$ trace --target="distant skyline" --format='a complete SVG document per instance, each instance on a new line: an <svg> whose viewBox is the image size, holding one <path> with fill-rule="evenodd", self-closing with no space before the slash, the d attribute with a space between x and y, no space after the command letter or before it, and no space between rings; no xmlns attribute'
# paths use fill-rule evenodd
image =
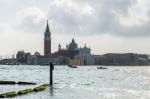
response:
<svg viewBox="0 0 150 99"><path fill-rule="evenodd" d="M83 47L85 43L92 50L92 54L117 53L126 53L130 52L133 53L137 53L150 54L150 2L149 0L43 0L45 1L39 0L0 0L0 45L0 56L7 56L18 53L16 51L22 50L33 53L38 50L42 55L43 53L44 32L46 27L46 21L49 20L49 24L52 35L52 52L58 51L58 44L60 43L62 46L62 48L65 48L67 44L71 42L73 37L77 43L79 47Z"/></svg>

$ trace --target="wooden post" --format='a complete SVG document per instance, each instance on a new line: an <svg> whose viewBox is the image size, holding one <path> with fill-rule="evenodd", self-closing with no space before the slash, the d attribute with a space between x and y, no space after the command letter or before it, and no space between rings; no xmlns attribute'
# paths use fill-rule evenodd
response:
<svg viewBox="0 0 150 99"><path fill-rule="evenodd" d="M54 85L53 84L53 73L54 67L53 63L50 63L50 86Z"/></svg>

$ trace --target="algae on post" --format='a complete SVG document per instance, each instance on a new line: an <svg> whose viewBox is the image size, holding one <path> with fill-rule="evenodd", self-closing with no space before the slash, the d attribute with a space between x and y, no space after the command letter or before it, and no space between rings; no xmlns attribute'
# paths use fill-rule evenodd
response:
<svg viewBox="0 0 150 99"><path fill-rule="evenodd" d="M15 91L13 92L8 92L0 95L0 97L4 98L13 97L17 96L18 95Z"/></svg>

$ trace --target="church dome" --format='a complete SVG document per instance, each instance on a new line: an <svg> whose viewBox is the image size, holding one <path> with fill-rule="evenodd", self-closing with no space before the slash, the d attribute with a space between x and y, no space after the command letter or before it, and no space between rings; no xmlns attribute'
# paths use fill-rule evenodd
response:
<svg viewBox="0 0 150 99"><path fill-rule="evenodd" d="M72 41L69 45L68 49L73 50L78 48L77 42L76 44L73 38Z"/></svg>
<svg viewBox="0 0 150 99"><path fill-rule="evenodd" d="M80 53L91 53L91 49L86 47L86 43L83 48L80 48Z"/></svg>

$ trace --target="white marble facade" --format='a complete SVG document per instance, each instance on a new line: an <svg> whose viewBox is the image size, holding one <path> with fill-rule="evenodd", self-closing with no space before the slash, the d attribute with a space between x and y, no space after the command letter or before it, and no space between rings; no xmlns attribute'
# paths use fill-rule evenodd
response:
<svg viewBox="0 0 150 99"><path fill-rule="evenodd" d="M83 48L79 48L79 54L75 56L75 59L79 59L85 62L83 63L86 65L94 65L94 58L92 54L91 53L91 49L86 47L86 44Z"/></svg>

